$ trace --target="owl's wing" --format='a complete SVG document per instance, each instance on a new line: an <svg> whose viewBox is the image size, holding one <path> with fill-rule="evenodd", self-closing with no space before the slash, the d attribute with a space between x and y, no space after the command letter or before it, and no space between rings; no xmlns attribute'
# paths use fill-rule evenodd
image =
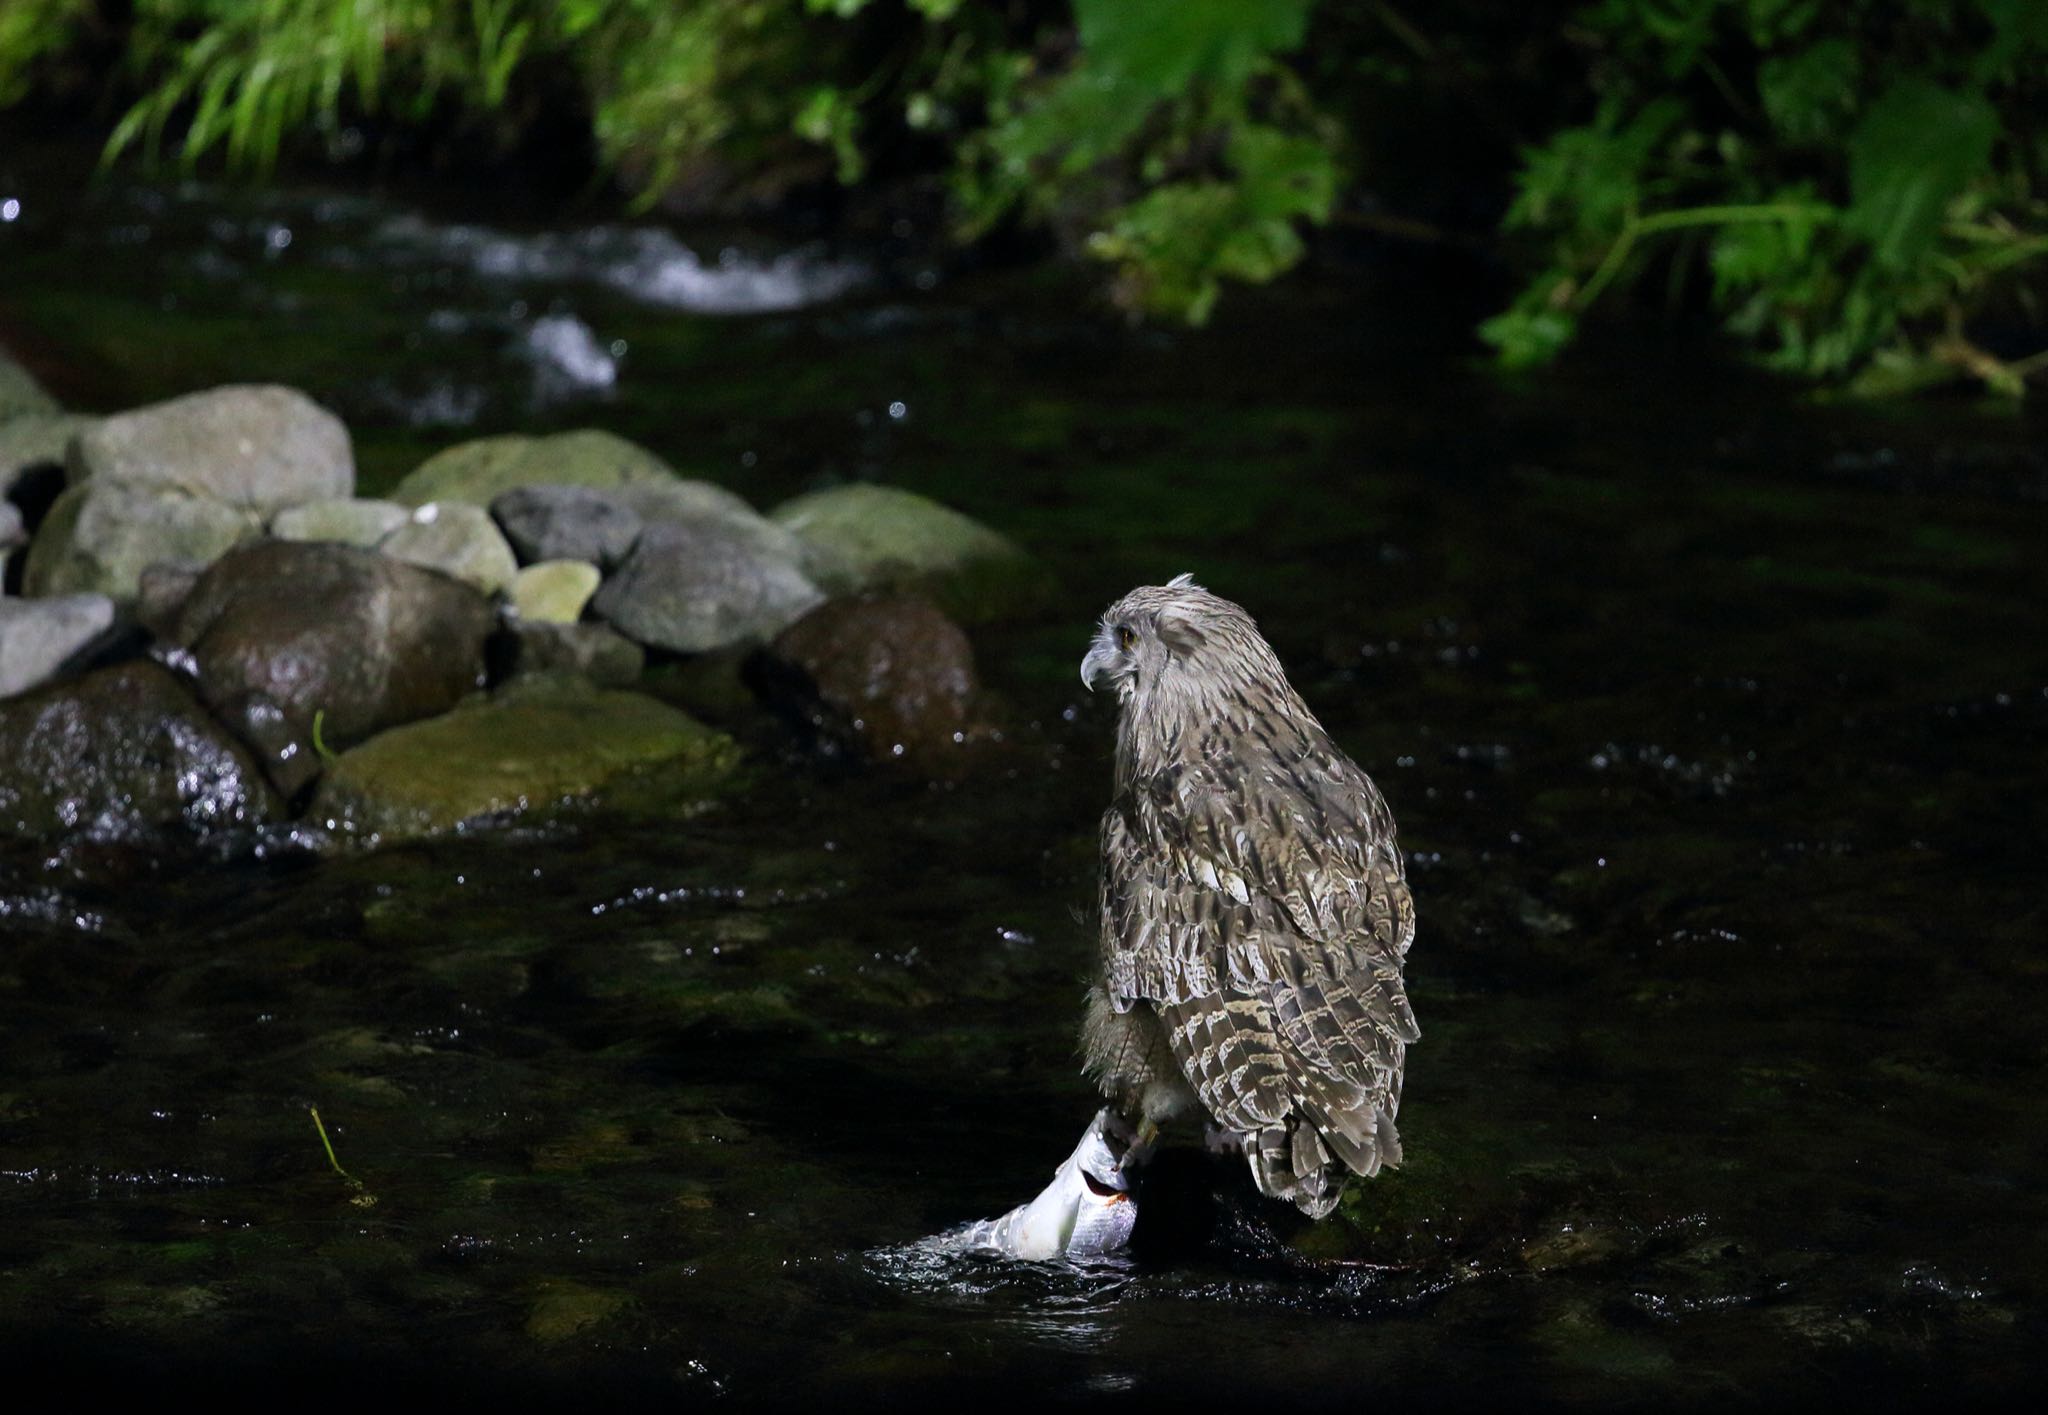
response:
<svg viewBox="0 0 2048 1415"><path fill-rule="evenodd" d="M1370 781L1339 757L1324 767L1245 773L1233 791L1202 771L1185 771L1166 789L1133 802L1138 818L1111 847L1140 886L1127 892L1156 915L1141 937L1164 936L1183 956L1209 948L1210 971L1222 970L1224 989L1150 988L1156 981L1136 968L1127 981L1156 1001L1184 1070L1218 1121L1249 1135L1248 1155L1261 1189L1319 1214L1335 1203L1344 1168L1368 1175L1401 1157L1396 1125L1406 1047L1420 1037L1400 971L1414 928L1413 907L1388 811ZM1105 941L1116 931L1105 908Z"/></svg>
<svg viewBox="0 0 2048 1415"><path fill-rule="evenodd" d="M1146 831L1176 857L1189 877L1246 904L1261 895L1284 908L1301 936L1332 951L1327 972L1362 965L1374 957L1400 962L1413 942L1414 910L1389 810L1370 780L1344 757L1334 754L1286 763L1248 763L1227 787L1210 769L1184 771L1140 802Z"/></svg>

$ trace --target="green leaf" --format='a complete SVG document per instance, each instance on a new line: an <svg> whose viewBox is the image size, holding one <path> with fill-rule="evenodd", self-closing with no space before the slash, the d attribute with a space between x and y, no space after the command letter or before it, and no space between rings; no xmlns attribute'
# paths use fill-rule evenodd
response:
<svg viewBox="0 0 2048 1415"><path fill-rule="evenodd" d="M1508 368L1526 368L1546 364L1554 360L1575 334L1576 320L1562 309L1518 306L1482 322L1478 329L1479 338L1496 348L1500 362Z"/></svg>
<svg viewBox="0 0 2048 1415"><path fill-rule="evenodd" d="M1876 261L1897 270L1915 264L1933 248L1947 204L1987 172L1992 146L1999 130L1998 116L1980 93L1953 91L1918 77L1898 81L1867 111L1848 140L1851 200L1844 224L1870 241Z"/></svg>
<svg viewBox="0 0 2048 1415"><path fill-rule="evenodd" d="M1506 225L1524 227L1564 226L1593 236L1610 237L1643 198L1645 173L1653 153L1684 117L1684 107L1675 99L1659 98L1631 115L1618 100L1608 100L1592 124L1558 131L1544 146L1527 151L1517 197L1505 217Z"/></svg>
<svg viewBox="0 0 2048 1415"><path fill-rule="evenodd" d="M1758 68L1757 87L1764 111L1779 134L1790 143L1817 143L1833 138L1856 103L1860 73L1857 49L1845 38L1826 39L1798 52L1766 58Z"/></svg>
<svg viewBox="0 0 2048 1415"><path fill-rule="evenodd" d="M1266 54L1294 49L1301 43L1313 0L1074 0L1078 33L1089 64L1112 70L1133 87L1158 98L1175 94L1199 78L1229 89L1242 85Z"/></svg>
<svg viewBox="0 0 2048 1415"><path fill-rule="evenodd" d="M1336 194L1338 179L1337 161L1325 145L1313 139L1261 125L1243 124L1233 133L1228 150L1230 165L1237 171L1244 206L1253 217L1287 219L1304 216L1319 223L1327 219Z"/></svg>

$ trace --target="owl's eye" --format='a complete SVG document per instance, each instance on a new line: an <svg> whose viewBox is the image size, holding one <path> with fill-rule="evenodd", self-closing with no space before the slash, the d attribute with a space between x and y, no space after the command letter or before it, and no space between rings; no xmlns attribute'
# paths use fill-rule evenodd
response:
<svg viewBox="0 0 2048 1415"><path fill-rule="evenodd" d="M1120 649L1127 652L1133 648L1137 641L1137 634L1130 626L1118 626L1116 631L1117 641Z"/></svg>

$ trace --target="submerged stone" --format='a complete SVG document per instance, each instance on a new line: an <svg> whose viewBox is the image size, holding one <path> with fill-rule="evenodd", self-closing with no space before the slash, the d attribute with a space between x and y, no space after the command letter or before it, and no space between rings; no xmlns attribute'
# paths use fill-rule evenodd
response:
<svg viewBox="0 0 2048 1415"><path fill-rule="evenodd" d="M591 603L592 611L640 643L679 652L700 652L770 639L824 598L797 566L733 535L724 521L712 519L693 523L661 523L648 525L625 562L604 582Z"/></svg>
<svg viewBox="0 0 2048 1415"><path fill-rule="evenodd" d="M255 761L166 668L146 660L106 669L0 704L0 739L9 745L0 767L0 835L35 838L75 835L104 840L130 840L163 830L199 834L260 824L277 816L280 804Z"/></svg>
<svg viewBox="0 0 2048 1415"><path fill-rule="evenodd" d="M559 623L515 617L509 624L510 659L501 668L503 677L523 678L553 674L568 674L585 678L603 687L629 687L639 680L645 665L645 650L606 625L592 622Z"/></svg>
<svg viewBox="0 0 2048 1415"><path fill-rule="evenodd" d="M739 754L731 739L673 708L636 693L602 690L572 679L543 679L509 689L493 698L473 700L447 715L389 731L342 755L329 769L313 805L314 816L352 834L394 841L442 832L481 818L540 809L592 793L622 774L656 766L684 767L700 774L707 788L736 768Z"/></svg>
<svg viewBox="0 0 2048 1415"><path fill-rule="evenodd" d="M307 732L318 711L327 744L356 741L386 727L446 711L483 681L485 645L497 622L489 601L469 585L371 551L336 543L274 541L236 551L204 574L178 614L173 640L190 650L208 701L226 703L250 693L263 693Z"/></svg>
<svg viewBox="0 0 2048 1415"><path fill-rule="evenodd" d="M0 598L0 698L9 697L35 687L55 675L112 628L116 610L111 598L88 593L44 599Z"/></svg>
<svg viewBox="0 0 2048 1415"><path fill-rule="evenodd" d="M356 480L349 432L337 417L297 390L275 385L232 385L191 394L109 417L80 432L71 444L69 462L73 482L112 482L213 500L267 517L284 508L315 499L350 496Z"/></svg>
<svg viewBox="0 0 2048 1415"><path fill-rule="evenodd" d="M426 460L391 491L391 499L410 506L435 501L457 501L485 508L501 495L519 487L547 484L603 489L680 479L668 463L652 452L614 434L598 429L583 429L549 436L505 435L473 440L450 447Z"/></svg>
<svg viewBox="0 0 2048 1415"><path fill-rule="evenodd" d="M769 519L795 534L812 549L814 575L825 592L837 596L880 590L917 590L929 595L950 614L966 623L984 622L1026 609L1045 596L1045 569L1006 536L961 513L922 496L894 487L854 484L797 497L773 510Z"/></svg>
<svg viewBox="0 0 2048 1415"><path fill-rule="evenodd" d="M90 481L69 488L58 498L31 544L24 570L24 590L35 597L78 592L98 592L124 603L136 600L143 571L156 562L211 563L233 547L260 534L260 520L251 512L180 492L103 481Z"/></svg>
<svg viewBox="0 0 2048 1415"><path fill-rule="evenodd" d="M511 548L487 513L477 506L459 502L430 502L415 509L408 520L378 543L377 549L388 556L444 574L472 585L486 594L495 594L508 588L519 568Z"/></svg>

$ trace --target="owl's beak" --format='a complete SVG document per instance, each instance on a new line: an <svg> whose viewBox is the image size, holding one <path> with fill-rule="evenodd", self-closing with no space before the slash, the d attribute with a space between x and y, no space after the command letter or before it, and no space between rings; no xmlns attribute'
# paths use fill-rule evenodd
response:
<svg viewBox="0 0 2048 1415"><path fill-rule="evenodd" d="M1085 687L1092 691L1113 683L1117 675L1117 655L1112 646L1099 636L1082 660L1080 668L1080 675Z"/></svg>

